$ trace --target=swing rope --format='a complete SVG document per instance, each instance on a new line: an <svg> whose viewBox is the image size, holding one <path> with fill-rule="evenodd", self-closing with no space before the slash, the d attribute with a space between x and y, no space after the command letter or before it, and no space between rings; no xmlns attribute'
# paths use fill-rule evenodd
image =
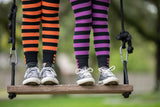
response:
<svg viewBox="0 0 160 107"><path fill-rule="evenodd" d="M9 58L10 56L11 71L11 86L14 86L15 84L15 65L18 63L17 58L17 54L15 46L16 39L15 38L16 24L16 13L17 11L16 0L13 0L13 2L10 7L11 7L10 10L10 15L9 13L8 18L10 21L9 27L10 31L10 34L9 41L7 42L12 43L12 46L10 50L10 54ZM7 96L11 99L12 99L17 96L16 95L15 93L14 93L9 93L9 96Z"/></svg>
<svg viewBox="0 0 160 107"><path fill-rule="evenodd" d="M133 49L135 48L132 47L131 36L128 31L125 31L124 22L124 15L123 4L123 0L120 0L120 4L121 16L121 28L122 30L119 35L116 36L117 41L118 40L121 40L122 42L122 46L120 48L120 52L121 58L123 65L124 80L124 84L129 84L128 75L127 69L128 55L129 54L133 53ZM122 49L126 49L126 42L128 45L126 53L126 59L124 60L123 56ZM126 98L128 98L131 93L132 92L125 92L127 93L123 93L123 96Z"/></svg>

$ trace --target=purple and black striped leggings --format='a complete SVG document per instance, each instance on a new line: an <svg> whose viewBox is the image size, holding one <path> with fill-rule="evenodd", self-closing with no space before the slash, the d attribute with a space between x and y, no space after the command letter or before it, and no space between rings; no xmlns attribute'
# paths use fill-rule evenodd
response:
<svg viewBox="0 0 160 107"><path fill-rule="evenodd" d="M109 8L110 0L70 0L74 12L76 27L75 26L74 43L74 48L77 62L78 68L82 68L82 67L86 66L88 67L89 48L90 46L90 34L91 28L93 29L94 37L94 47L95 49L99 67L105 66L109 67L109 63L110 45L110 40L108 26L108 12Z"/></svg>

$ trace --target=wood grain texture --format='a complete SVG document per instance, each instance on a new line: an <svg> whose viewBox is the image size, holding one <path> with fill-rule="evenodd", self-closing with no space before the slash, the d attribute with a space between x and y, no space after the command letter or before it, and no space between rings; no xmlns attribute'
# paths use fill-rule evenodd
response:
<svg viewBox="0 0 160 107"><path fill-rule="evenodd" d="M23 85L9 86L7 87L7 91L8 93L23 94L94 94L111 93L120 93L131 92L133 91L133 87L132 85L128 85L124 84L126 85L108 85L106 86L102 85L86 86L70 85L47 85L31 86Z"/></svg>

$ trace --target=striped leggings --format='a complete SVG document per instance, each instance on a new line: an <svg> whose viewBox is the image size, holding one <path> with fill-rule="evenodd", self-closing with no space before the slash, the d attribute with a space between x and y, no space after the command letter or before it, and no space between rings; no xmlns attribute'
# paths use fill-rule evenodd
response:
<svg viewBox="0 0 160 107"><path fill-rule="evenodd" d="M58 15L59 11L59 0L22 0L23 15L22 24L22 39L26 64L30 62L34 62L37 63L38 46L39 42L39 35L40 23L42 23L42 30L43 56L43 63L54 63L56 54L58 41L59 35L59 19Z"/></svg>
<svg viewBox="0 0 160 107"><path fill-rule="evenodd" d="M91 28L93 29L94 37L94 47L95 49L99 67L106 66L108 67L109 65L110 44L110 40L108 26L108 12L110 0L70 0L74 13L76 26L75 28L74 41L74 48L77 62L78 68L81 68L85 66L88 66L89 48L90 46L90 34Z"/></svg>

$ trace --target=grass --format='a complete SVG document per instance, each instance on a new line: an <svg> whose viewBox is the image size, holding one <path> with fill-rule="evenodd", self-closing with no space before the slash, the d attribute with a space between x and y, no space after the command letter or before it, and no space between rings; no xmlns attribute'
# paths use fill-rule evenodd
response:
<svg viewBox="0 0 160 107"><path fill-rule="evenodd" d="M135 95L131 95L129 99L125 99L120 95L74 95L56 96L50 96L52 97L42 99L37 97L38 99L33 98L27 99L22 99L18 98L13 100L0 100L0 103L1 107L39 107L77 107L115 107L160 107L160 92L155 94Z"/></svg>

